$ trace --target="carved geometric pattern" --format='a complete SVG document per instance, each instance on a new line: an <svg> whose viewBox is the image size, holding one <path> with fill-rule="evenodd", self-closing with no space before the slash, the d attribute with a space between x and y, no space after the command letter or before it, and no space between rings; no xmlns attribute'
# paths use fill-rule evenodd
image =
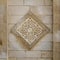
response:
<svg viewBox="0 0 60 60"><path fill-rule="evenodd" d="M35 40L39 39L39 37L42 32L42 27L36 22L31 18L27 18L17 29L17 31L26 41L27 42L31 45Z"/></svg>
<svg viewBox="0 0 60 60"><path fill-rule="evenodd" d="M46 35L49 31L49 28L43 23L41 22L39 18L35 16L32 12L30 12L24 16L21 20L23 22L18 22L12 29L12 31L20 37L23 38L20 40L23 40L26 46L30 49L40 40L41 40L42 36L43 38L45 34Z"/></svg>

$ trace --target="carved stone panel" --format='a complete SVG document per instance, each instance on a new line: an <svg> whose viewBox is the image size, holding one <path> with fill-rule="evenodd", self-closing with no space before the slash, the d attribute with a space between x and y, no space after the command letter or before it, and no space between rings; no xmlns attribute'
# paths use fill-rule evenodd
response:
<svg viewBox="0 0 60 60"><path fill-rule="evenodd" d="M27 13L22 19L24 21L20 22L16 23L16 24L12 29L13 33L14 33L23 38L22 41L26 42L24 43L29 47L27 48L32 48L40 39L41 41L42 36L43 38L45 34L46 35L49 31L49 28L42 22L41 22L39 18L31 12Z"/></svg>

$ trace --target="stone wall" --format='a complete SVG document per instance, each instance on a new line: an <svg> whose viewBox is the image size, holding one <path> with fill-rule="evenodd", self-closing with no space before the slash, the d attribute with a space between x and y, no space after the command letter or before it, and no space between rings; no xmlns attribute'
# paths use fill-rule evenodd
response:
<svg viewBox="0 0 60 60"><path fill-rule="evenodd" d="M60 17L59 19L60 15L60 3L59 5L60 0L0 0L0 60L60 60L60 36L59 37L60 33L60 21L59 23ZM42 27L48 31L48 33L46 33L46 30L44 35L42 35L42 39L41 37L37 43L36 41L36 43L32 48L28 50L28 48L23 44L27 44L22 42L21 43L21 39L20 35L17 34L16 36L14 33L15 33L15 29L13 34L12 30L12 29L16 28L13 26L17 26L15 25L19 23L17 22L21 22L21 23L25 21L23 21L25 18L26 13L28 15L27 13L28 13L32 12L34 14L30 16L32 16L35 15L34 20L37 16L38 20L36 19L39 24L39 20L40 21L40 25L42 24ZM22 40L24 40L23 38ZM42 23L41 22L42 20Z"/></svg>

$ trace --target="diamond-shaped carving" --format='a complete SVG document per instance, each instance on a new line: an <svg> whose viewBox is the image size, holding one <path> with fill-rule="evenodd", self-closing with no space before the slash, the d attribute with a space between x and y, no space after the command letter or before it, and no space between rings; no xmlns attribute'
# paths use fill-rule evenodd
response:
<svg viewBox="0 0 60 60"><path fill-rule="evenodd" d="M42 36L43 38L45 34L49 32L49 28L42 23L39 18L38 18L32 13L30 12L24 16L21 20L23 22L19 22L14 26L12 31L19 36L23 38L22 41L23 39L24 43L29 47L27 48L32 48L40 39L41 41Z"/></svg>
<svg viewBox="0 0 60 60"><path fill-rule="evenodd" d="M27 18L17 29L17 34L18 32L21 36L22 37L26 40L26 42L30 43L28 44L30 45L36 40L37 40L42 32L42 28L38 23L34 21L35 20L31 18Z"/></svg>

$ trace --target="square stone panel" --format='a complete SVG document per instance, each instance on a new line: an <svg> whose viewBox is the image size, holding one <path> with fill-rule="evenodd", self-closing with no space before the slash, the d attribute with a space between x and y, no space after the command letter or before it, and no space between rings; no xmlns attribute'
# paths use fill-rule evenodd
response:
<svg viewBox="0 0 60 60"><path fill-rule="evenodd" d="M26 46L30 49L40 40L41 40L42 36L43 38L45 34L46 35L49 31L50 29L42 22L41 21L38 17L31 12L27 13L22 19L21 17L21 21L20 21L14 25L13 29L12 27L12 32L15 34L17 34L15 35L20 37L20 40L22 40Z"/></svg>

